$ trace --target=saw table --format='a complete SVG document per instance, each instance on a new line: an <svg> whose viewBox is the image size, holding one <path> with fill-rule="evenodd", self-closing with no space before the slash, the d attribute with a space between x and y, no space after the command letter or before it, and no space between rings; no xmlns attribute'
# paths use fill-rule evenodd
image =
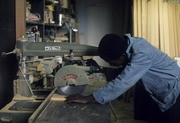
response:
<svg viewBox="0 0 180 123"><path fill-rule="evenodd" d="M43 103L34 113L29 119L29 123L110 123L111 121L110 114L110 110L109 105L102 105L97 103L83 104L73 103L69 104L65 103L63 97L60 96L53 99L54 96L57 96L56 91L55 91L51 93Z"/></svg>

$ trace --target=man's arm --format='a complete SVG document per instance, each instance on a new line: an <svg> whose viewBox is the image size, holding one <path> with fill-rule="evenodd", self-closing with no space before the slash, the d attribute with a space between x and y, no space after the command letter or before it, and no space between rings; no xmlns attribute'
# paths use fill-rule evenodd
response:
<svg viewBox="0 0 180 123"><path fill-rule="evenodd" d="M130 62L122 72L121 74L117 76L118 77L107 84L107 85L101 88L97 91L93 93L93 95L96 101L102 104L106 104L105 103L113 100L118 97L126 91L136 83L149 69L151 65L151 59L145 53L136 51L136 53L132 54L132 58Z"/></svg>

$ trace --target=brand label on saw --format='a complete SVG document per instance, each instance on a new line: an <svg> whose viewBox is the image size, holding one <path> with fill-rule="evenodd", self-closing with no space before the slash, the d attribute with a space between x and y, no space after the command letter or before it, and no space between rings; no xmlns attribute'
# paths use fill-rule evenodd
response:
<svg viewBox="0 0 180 123"><path fill-rule="evenodd" d="M62 77L63 80L73 79L77 79L78 76L74 74L68 74Z"/></svg>
<svg viewBox="0 0 180 123"><path fill-rule="evenodd" d="M60 50L60 46L45 46L45 51L59 51Z"/></svg>

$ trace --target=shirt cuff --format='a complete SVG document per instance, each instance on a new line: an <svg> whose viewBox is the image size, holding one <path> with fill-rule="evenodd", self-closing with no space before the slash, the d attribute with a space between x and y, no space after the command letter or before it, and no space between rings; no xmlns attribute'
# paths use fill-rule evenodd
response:
<svg viewBox="0 0 180 123"><path fill-rule="evenodd" d="M102 96L101 97L99 93L98 92L98 91L97 91L93 93L93 96L96 101L101 104L105 104L105 102Z"/></svg>

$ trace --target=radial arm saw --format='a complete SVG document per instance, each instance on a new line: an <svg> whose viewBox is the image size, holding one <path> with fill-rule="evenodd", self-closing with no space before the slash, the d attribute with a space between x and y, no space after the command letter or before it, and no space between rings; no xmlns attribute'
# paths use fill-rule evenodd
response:
<svg viewBox="0 0 180 123"><path fill-rule="evenodd" d="M99 84L102 86L103 82L105 84L105 79L104 75L100 72L100 67L98 67L97 63L91 59L85 59L84 56L96 56L98 55L97 51L97 47L86 45L67 43L45 42L33 42L23 41L21 40L17 42L17 47L15 52L17 52L17 56L19 56L20 60L19 73L20 79L24 79L26 84L29 89L29 95L33 94L33 92L30 84L32 84L35 80L37 84L37 81L43 80L43 88L53 87L57 87L59 91L63 94L65 94L69 95L81 93L79 90L84 90L86 85L95 85L94 81L99 81ZM38 73L40 73L39 78L38 80L38 75L34 75ZM54 81L48 82L49 78ZM98 88L98 84L96 84L95 88ZM25 92L24 91L21 95L25 94ZM65 88L67 88L67 94ZM93 69L91 68L96 68L97 69ZM80 92L75 92L75 91L79 91Z"/></svg>
<svg viewBox="0 0 180 123"><path fill-rule="evenodd" d="M88 95L99 88L103 86L107 83L105 76L102 72L102 70L95 61L90 58L98 55L97 51L97 47L86 45L76 44L70 43L48 42L30 42L26 40L18 40L15 49L11 52L7 53L3 53L3 55L16 54L19 61L19 69L17 74L18 78L13 82L14 86L14 97L12 101L0 111L0 118L2 122L8 120L12 121L14 123L19 123L24 122L28 120L29 123L35 122L35 120L48 104L52 96L55 94L66 95L64 96L77 94ZM106 110L105 116L101 110L105 110L109 107L105 106L98 110L103 115L104 121L109 121L109 117L106 117L110 114ZM97 120L101 122L100 116Z"/></svg>

